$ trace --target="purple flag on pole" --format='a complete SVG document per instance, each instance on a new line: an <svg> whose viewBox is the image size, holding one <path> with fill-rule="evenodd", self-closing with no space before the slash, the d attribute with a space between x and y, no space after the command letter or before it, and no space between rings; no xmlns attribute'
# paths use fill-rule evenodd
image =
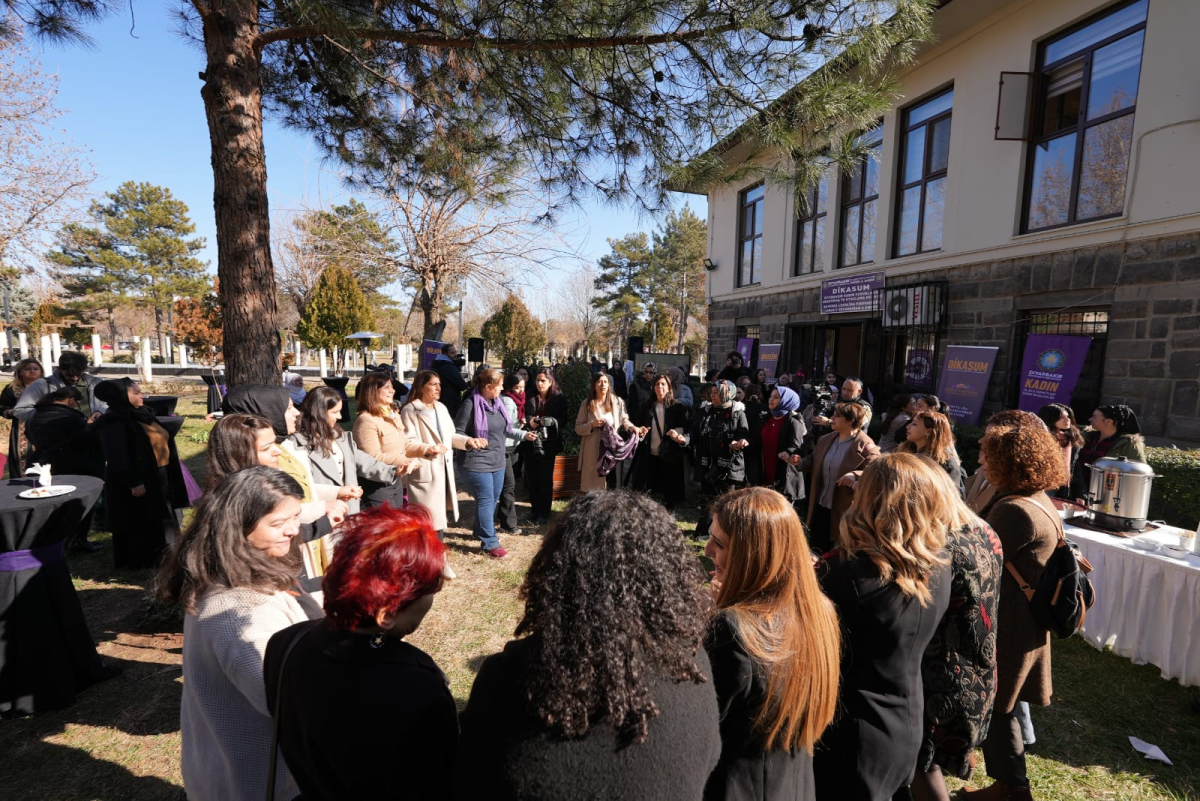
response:
<svg viewBox="0 0 1200 801"><path fill-rule="evenodd" d="M939 378L937 396L948 404L951 418L970 426L978 425L998 350L998 347L964 346L951 345L947 347L945 363Z"/></svg>
<svg viewBox="0 0 1200 801"><path fill-rule="evenodd" d="M1027 336L1020 375L1020 388L1018 408L1024 411L1037 412L1042 406L1052 403L1069 404L1091 343L1091 337L1035 334Z"/></svg>
<svg viewBox="0 0 1200 801"><path fill-rule="evenodd" d="M749 368L751 363L755 340L754 338L739 338L737 341L737 350L742 358L743 366Z"/></svg>
<svg viewBox="0 0 1200 801"><path fill-rule="evenodd" d="M759 357L757 367L766 371L768 380L772 382L776 379L779 355L781 349L781 345L776 344L772 345L759 345Z"/></svg>
<svg viewBox="0 0 1200 801"><path fill-rule="evenodd" d="M431 365L435 357L441 354L442 342L435 340L424 339L421 347L420 370L427 370L431 368Z"/></svg>

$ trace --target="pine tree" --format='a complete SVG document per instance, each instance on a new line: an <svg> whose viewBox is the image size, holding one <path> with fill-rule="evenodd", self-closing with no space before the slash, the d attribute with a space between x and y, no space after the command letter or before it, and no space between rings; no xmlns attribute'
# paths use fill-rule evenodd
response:
<svg viewBox="0 0 1200 801"><path fill-rule="evenodd" d="M650 287L650 276L649 269L652 257L648 237L643 233L634 233L621 238L607 240L612 252L597 261L601 272L595 280L596 289L603 293L591 301L593 305L605 314L618 352L624 352L627 339L634 329L645 309Z"/></svg>
<svg viewBox="0 0 1200 801"><path fill-rule="evenodd" d="M498 310L484 322L481 333L489 349L499 355L505 370L513 370L520 366L531 366L546 343L545 329L542 324L533 316L520 298L510 294Z"/></svg>
<svg viewBox="0 0 1200 801"><path fill-rule="evenodd" d="M358 331L373 328L375 324L374 315L363 293L350 271L335 263L325 269L297 326L297 335L309 348L339 349L339 358L334 370L340 372L347 344L345 337Z"/></svg>
<svg viewBox="0 0 1200 801"><path fill-rule="evenodd" d="M173 198L169 189L146 183L125 182L114 192L105 193L106 202L94 201L89 214L98 227L88 227L75 224L64 226L57 239L57 249L47 255L58 268L54 273L72 300L71 307L82 310L101 310L107 314L111 338L116 338L115 308L133 303L152 309L161 354L166 357L167 319L174 307L176 296L197 296L206 289L205 263L194 257L205 246L204 238L186 238L195 232L186 204Z"/></svg>
<svg viewBox="0 0 1200 801"><path fill-rule="evenodd" d="M668 214L659 231L654 234L651 264L651 281L657 303L662 307L674 310L672 327L677 337L677 342L668 342L663 350L673 345L681 352L688 333L688 318L696 319L707 328L706 273L703 262L707 254L707 225L686 205L680 211ZM661 341L663 326L659 325L659 336Z"/></svg>

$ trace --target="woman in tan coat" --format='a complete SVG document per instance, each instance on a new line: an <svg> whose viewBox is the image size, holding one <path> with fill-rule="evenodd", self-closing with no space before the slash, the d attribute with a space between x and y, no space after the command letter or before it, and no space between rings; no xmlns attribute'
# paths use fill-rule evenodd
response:
<svg viewBox="0 0 1200 801"><path fill-rule="evenodd" d="M981 443L981 461L987 481L996 488L998 499L985 517L1001 540L1006 568L1001 577L997 629L997 682L995 702L990 728L983 748L988 775L996 781L989 789L967 792L969 798L991 801L1032 799L1025 768L1024 743L1015 708L1020 701L1043 706L1050 705L1052 692L1050 634L1035 618L1019 584L1007 568L1010 563L1028 584L1036 587L1063 533L1062 522L1046 493L1061 487L1068 477L1057 442L1037 416L1024 412L1017 421L988 427Z"/></svg>
<svg viewBox="0 0 1200 801"><path fill-rule="evenodd" d="M417 460L418 465L409 478L409 501L426 507L432 514L434 527L441 540L450 520L457 521L459 515L452 449L466 450L467 436L456 433L454 423L447 408L440 402L441 380L437 372L426 370L417 373L400 415L405 431L410 438L410 444L423 445L431 456Z"/></svg>
<svg viewBox="0 0 1200 801"><path fill-rule="evenodd" d="M848 475L859 471L880 454L879 448L862 428L870 420L866 407L856 403L838 403L835 408L831 421L832 432L819 439L812 454L800 460L797 455L792 457L794 463L798 462L801 471L810 474L808 497L809 503L806 524L810 546L816 553L825 553L832 549L839 523L853 500L856 475Z"/></svg>
<svg viewBox="0 0 1200 801"><path fill-rule="evenodd" d="M393 407L394 391L389 374L380 371L367 373L359 383L355 394L357 413L352 432L354 442L358 449L382 462L396 467L397 478L416 471L424 460L433 458L437 453L435 448L417 441L411 441L405 431L399 414ZM402 504L402 483L398 480L395 484L383 486L367 484L363 489L373 506L388 502L398 507Z"/></svg>
<svg viewBox="0 0 1200 801"><path fill-rule="evenodd" d="M607 477L598 473L597 468L600 452L600 430L606 425L630 431L638 430L629 419L624 401L610 390L611 383L607 374L601 372L592 376L590 398L582 403L579 409L574 429L581 438L578 466L581 474L581 490L585 492L609 489L609 480L618 488L622 486L624 477L624 464L619 462Z"/></svg>

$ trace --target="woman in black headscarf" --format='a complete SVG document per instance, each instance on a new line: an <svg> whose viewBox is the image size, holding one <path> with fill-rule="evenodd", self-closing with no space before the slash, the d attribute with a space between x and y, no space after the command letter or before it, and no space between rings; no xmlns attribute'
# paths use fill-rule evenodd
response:
<svg viewBox="0 0 1200 801"><path fill-rule="evenodd" d="M1133 410L1128 405L1105 405L1096 409L1090 419L1091 431L1086 434L1085 441L1074 466L1070 488L1074 498L1083 499L1089 489L1091 476L1090 466L1099 458L1109 457L1113 458L1126 457L1129 461L1146 462L1145 444L1140 432L1140 424Z"/></svg>
<svg viewBox="0 0 1200 801"><path fill-rule="evenodd" d="M107 463L105 490L107 524L112 533L115 567L132 569L158 567L168 543L177 537L181 520L179 510L189 504L174 439L157 421L152 409L144 405L144 396L138 384L129 378L102 381L95 389L95 397L108 404L108 410L94 423Z"/></svg>

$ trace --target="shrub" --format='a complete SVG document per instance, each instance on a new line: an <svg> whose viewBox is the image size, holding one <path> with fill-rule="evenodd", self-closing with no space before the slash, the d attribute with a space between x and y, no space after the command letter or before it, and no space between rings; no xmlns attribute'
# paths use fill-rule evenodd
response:
<svg viewBox="0 0 1200 801"><path fill-rule="evenodd" d="M118 354L105 360L109 363L120 364L134 364L135 362L134 357L130 354Z"/></svg>
<svg viewBox="0 0 1200 801"><path fill-rule="evenodd" d="M979 441L983 435L983 429L980 427L957 424L953 427L956 441L956 447L965 475L970 475L978 469Z"/></svg>
<svg viewBox="0 0 1200 801"><path fill-rule="evenodd" d="M560 365L555 372L556 379L566 399L567 407L567 420L563 432L563 452L567 454L578 454L581 440L574 430L574 421L580 407L589 395L591 374L588 364L582 360L571 363Z"/></svg>
<svg viewBox="0 0 1200 801"><path fill-rule="evenodd" d="M1200 519L1200 494L1195 490L1200 484L1200 450L1182 450L1175 448L1146 448L1148 463L1160 477L1155 479L1152 486L1148 517L1155 520L1163 520L1174 526L1195 529Z"/></svg>

